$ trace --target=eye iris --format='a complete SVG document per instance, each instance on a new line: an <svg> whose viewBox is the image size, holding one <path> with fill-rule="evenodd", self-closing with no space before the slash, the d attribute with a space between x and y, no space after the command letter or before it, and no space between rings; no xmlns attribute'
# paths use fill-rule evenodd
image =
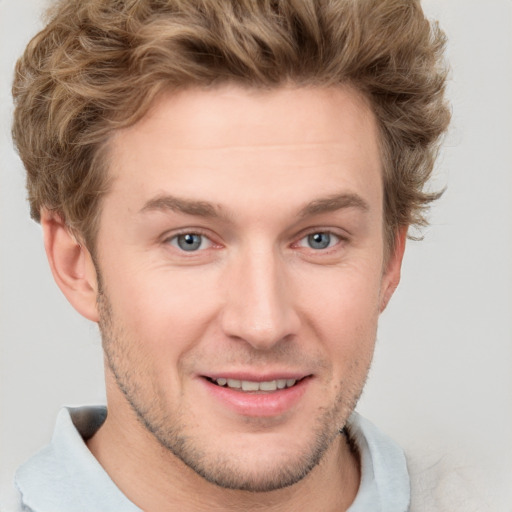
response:
<svg viewBox="0 0 512 512"><path fill-rule="evenodd" d="M201 235L193 234L186 234L177 236L177 241L178 245L182 250L187 251L193 251L198 249L201 245Z"/></svg>
<svg viewBox="0 0 512 512"><path fill-rule="evenodd" d="M319 232L321 233L315 233L308 236L308 243L312 248L317 249L323 249L327 248L330 244L331 238L329 233L325 233Z"/></svg>

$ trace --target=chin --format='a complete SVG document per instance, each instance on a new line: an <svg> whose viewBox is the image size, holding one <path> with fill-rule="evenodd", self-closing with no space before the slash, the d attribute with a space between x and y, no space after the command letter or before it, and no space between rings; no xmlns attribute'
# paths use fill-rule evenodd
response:
<svg viewBox="0 0 512 512"><path fill-rule="evenodd" d="M150 429L160 444L207 482L224 489L253 492L268 492L289 487L301 481L320 463L328 451L336 447L339 436L339 429L335 426L337 422L330 416L329 421L322 422L321 428L311 429L308 435L300 439L298 434L286 433L274 434L261 430L239 436L234 432L213 438L210 432L197 433L190 428L182 428L170 430L162 429Z"/></svg>
<svg viewBox="0 0 512 512"><path fill-rule="evenodd" d="M289 455L282 453L277 457L271 453L267 453L263 458L261 452L252 456L246 453L242 460L235 455L230 457L225 455L216 457L191 458L188 453L175 454L190 468L207 481L221 488L233 490L252 492L269 492L289 487L299 482L309 474L319 463L333 441L326 438L321 440L300 457L295 453Z"/></svg>

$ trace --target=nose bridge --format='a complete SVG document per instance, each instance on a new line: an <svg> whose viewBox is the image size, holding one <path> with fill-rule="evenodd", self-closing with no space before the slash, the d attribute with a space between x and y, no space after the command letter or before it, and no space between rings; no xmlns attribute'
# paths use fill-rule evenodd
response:
<svg viewBox="0 0 512 512"><path fill-rule="evenodd" d="M244 340L255 348L262 350L270 348L280 341L296 332L298 325L298 318L294 309L284 262L274 247L262 244L255 244L241 251L229 276L228 291L228 297L223 314L223 326L225 334Z"/></svg>

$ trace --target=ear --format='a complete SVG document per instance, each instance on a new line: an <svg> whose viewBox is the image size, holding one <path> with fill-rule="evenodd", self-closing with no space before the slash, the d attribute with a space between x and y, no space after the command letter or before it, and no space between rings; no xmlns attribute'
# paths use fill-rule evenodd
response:
<svg viewBox="0 0 512 512"><path fill-rule="evenodd" d="M73 307L83 316L94 322L98 322L99 318L96 301L97 301L98 285L96 270L91 255L85 246L79 243L60 215L56 213L43 209L41 213L41 224L43 231L45 249L53 276L57 284Z"/></svg>
<svg viewBox="0 0 512 512"><path fill-rule="evenodd" d="M383 275L380 296L380 312L383 312L390 300L400 281L401 273L401 269L407 236L408 226L404 226L398 230L395 236L395 243L393 251L388 257Z"/></svg>

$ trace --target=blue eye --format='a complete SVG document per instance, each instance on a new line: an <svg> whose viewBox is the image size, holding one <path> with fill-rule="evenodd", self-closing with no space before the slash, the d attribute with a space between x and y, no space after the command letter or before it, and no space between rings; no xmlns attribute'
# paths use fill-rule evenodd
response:
<svg viewBox="0 0 512 512"><path fill-rule="evenodd" d="M309 246L314 249L323 249L328 248L331 242L331 238L329 233L316 233L310 234L307 238Z"/></svg>
<svg viewBox="0 0 512 512"><path fill-rule="evenodd" d="M326 249L334 245L339 242L340 238L336 235L332 233L326 232L315 232L317 233L312 233L303 238L300 242L300 246L306 247L317 250L321 250Z"/></svg>
<svg viewBox="0 0 512 512"><path fill-rule="evenodd" d="M170 244L184 251L191 252L203 249L208 246L208 239L204 236L200 234L192 233L186 233L175 236L171 239Z"/></svg>

